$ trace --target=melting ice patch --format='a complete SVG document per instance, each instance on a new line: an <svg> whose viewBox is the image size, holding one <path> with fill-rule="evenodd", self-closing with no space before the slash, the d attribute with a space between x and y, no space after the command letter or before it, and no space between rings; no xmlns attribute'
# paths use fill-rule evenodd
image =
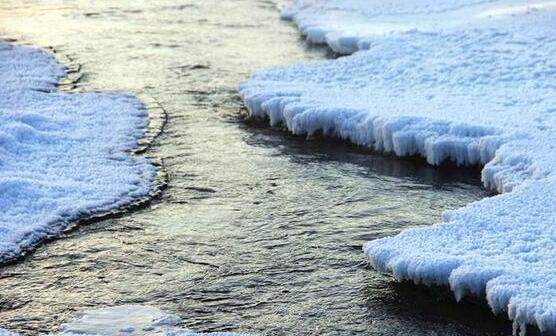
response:
<svg viewBox="0 0 556 336"><path fill-rule="evenodd" d="M155 307L135 305L125 305L121 306L111 307L83 313L73 321L62 325L61 330L58 334L51 336L73 336L77 335L86 336L146 336L150 335L171 336L249 336L245 334L231 333L198 333L177 327L177 324L181 321L179 317L164 312Z"/></svg>
<svg viewBox="0 0 556 336"><path fill-rule="evenodd" d="M528 11L514 10L512 15L480 15L506 8L522 8L532 3L525 1L452 0L448 1L299 0L285 9L284 16L295 21L311 41L327 43L340 52L359 52L336 60L270 69L256 74L239 88L251 117L267 118L272 125L281 125L295 134L313 134L318 132L402 156L419 154L435 165L449 159L460 165L483 164L482 177L486 187L498 190L501 194L443 214L443 223L429 227L407 230L397 236L368 242L364 249L373 267L392 274L399 280L412 280L417 283L448 285L459 299L467 295L483 296L495 312L505 311L523 333L527 324L535 324L542 330L556 331L556 175L556 14L550 1L537 1ZM385 22L402 23L412 29L392 29L387 33L376 34L375 27L384 27Z"/></svg>
<svg viewBox="0 0 556 336"><path fill-rule="evenodd" d="M147 159L127 153L136 146L148 123L148 114L142 104L134 97L123 94L99 93L72 94L53 92L59 80L65 76L65 68L56 62L53 57L35 49L15 46L0 42L0 256L0 262L10 260L47 237L59 234L70 222L85 214L106 211L112 208L128 204L134 200L148 194L156 170Z"/></svg>

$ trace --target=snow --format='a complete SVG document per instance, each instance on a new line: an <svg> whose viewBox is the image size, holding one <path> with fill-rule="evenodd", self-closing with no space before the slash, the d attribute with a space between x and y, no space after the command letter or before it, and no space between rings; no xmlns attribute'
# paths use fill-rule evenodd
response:
<svg viewBox="0 0 556 336"><path fill-rule="evenodd" d="M526 14L539 10L552 10L556 8L556 1L552 0L527 1L521 0L439 0L421 0L417 1L399 0L382 1L378 0L299 0L293 2L283 10L282 17L294 21L311 42L316 43L325 43L335 51L341 54L350 54L358 50L368 48L374 37L396 33L410 32L415 30L433 32L449 28L456 28L481 24L481 19Z"/></svg>
<svg viewBox="0 0 556 336"><path fill-rule="evenodd" d="M417 283L449 286L458 300L467 295L483 296L495 313L504 312L514 321L515 331L525 332L525 324L537 325L541 330L556 331L556 281L553 276L556 260L556 56L556 1L409 0L298 0L286 7L283 16L294 21L313 43L325 43L338 52L353 55L322 62L269 69L256 74L240 85L240 93L252 118L268 118L271 125L280 125L299 136L320 133L401 156L420 155L436 166L448 159L460 165L483 165L482 178L486 187L497 190L502 194L444 213L441 224L407 230L396 236L368 242L363 248L372 266L379 271L391 273L399 280L411 280Z"/></svg>
<svg viewBox="0 0 556 336"><path fill-rule="evenodd" d="M0 329L0 336L16 336L18 335L14 333L4 329Z"/></svg>
<svg viewBox="0 0 556 336"><path fill-rule="evenodd" d="M0 263L15 258L47 237L58 235L71 222L83 215L104 212L116 207L125 205L148 194L156 170L148 159L129 154L143 134L148 123L148 112L136 98L125 94L97 93L70 94L55 91L58 81L66 75L65 67L57 63L52 56L38 50L0 42L0 195Z"/></svg>
<svg viewBox="0 0 556 336"><path fill-rule="evenodd" d="M150 335L173 336L249 336L245 334L229 333L198 333L177 327L181 321L179 317L164 312L156 307L137 305L124 305L122 306L109 307L93 311L81 313L78 318L61 326L61 331L57 334L52 336L72 336L76 335L87 336L112 336L116 335L121 336L127 335L131 336Z"/></svg>

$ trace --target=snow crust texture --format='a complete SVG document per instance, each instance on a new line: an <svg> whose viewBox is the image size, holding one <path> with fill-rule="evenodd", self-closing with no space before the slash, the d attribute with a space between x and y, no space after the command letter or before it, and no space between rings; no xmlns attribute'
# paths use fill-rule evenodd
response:
<svg viewBox="0 0 556 336"><path fill-rule="evenodd" d="M0 42L0 263L18 257L22 252L48 237L58 235L68 224L81 216L107 211L113 208L126 205L148 194L156 170L149 160L129 154L142 136L148 124L148 113L137 99L126 94L96 93L70 94L55 91L58 81L66 76L66 69L50 55L35 49Z"/></svg>
<svg viewBox="0 0 556 336"><path fill-rule="evenodd" d="M283 16L294 21L310 41L327 44L337 52L352 55L329 61L269 69L254 75L240 86L240 93L252 118L268 118L271 125L282 125L294 134L307 135L321 133L401 156L421 155L431 164L438 165L447 160L463 165L483 165L482 178L486 187L497 190L501 194L444 214L442 223L430 227L409 229L397 236L368 242L363 249L375 269L393 274L398 280L411 280L417 283L449 286L458 300L467 295L484 297L494 312L505 312L514 322L515 331L525 332L525 325L532 324L544 331L556 331L556 140L556 1L406 0L297 0L284 9Z"/></svg>

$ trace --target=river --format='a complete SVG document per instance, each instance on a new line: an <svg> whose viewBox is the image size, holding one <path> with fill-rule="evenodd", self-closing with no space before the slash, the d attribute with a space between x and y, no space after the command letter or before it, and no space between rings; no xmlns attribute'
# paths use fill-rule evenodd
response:
<svg viewBox="0 0 556 336"><path fill-rule="evenodd" d="M380 155L345 143L324 139L305 139L241 119L243 106L236 92L237 85L255 71L276 65L310 61L332 57L324 47L309 46L290 23L278 20L277 2L261 0L177 0L73 1L3 0L0 4L0 33L40 47L52 46L82 65L82 77L77 89L126 91L156 100L166 111L169 118L162 134L154 142L146 155L163 160L169 187L149 207L80 227L41 247L20 262L0 268L0 327L31 335L55 330L79 311L129 303L155 306L182 317L184 326L199 331L241 331L280 335L511 335L511 323L490 316L487 309L470 304L456 304L453 299L407 284L398 284L386 276L378 274L367 265L361 247L364 241L398 233L402 228L439 223L441 212L489 196L481 187L478 169L434 168L416 159L402 159Z"/></svg>

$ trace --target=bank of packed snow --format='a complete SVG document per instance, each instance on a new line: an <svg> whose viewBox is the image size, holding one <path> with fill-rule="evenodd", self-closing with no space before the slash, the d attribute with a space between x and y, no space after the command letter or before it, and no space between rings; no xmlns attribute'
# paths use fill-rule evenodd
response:
<svg viewBox="0 0 556 336"><path fill-rule="evenodd" d="M483 164L482 178L486 187L498 190L501 194L444 214L442 224L407 230L397 236L368 242L364 249L373 267L380 271L392 273L399 280L412 280L418 283L448 285L458 299L471 294L485 297L495 313L505 311L515 323L516 330L526 324L535 324L542 330L556 330L556 123L556 2L460 0L336 0L322 1L294 1L282 14L295 22L311 41L325 43L340 53L358 52L340 59L272 69L258 73L240 86L240 92L252 117L267 117L272 125L282 125L295 134L311 134L318 132L402 156L419 154L435 165L449 159L460 165Z"/></svg>
<svg viewBox="0 0 556 336"><path fill-rule="evenodd" d="M136 98L122 94L95 93L73 94L54 92L58 81L65 76L65 68L56 62L52 56L32 48L17 47L0 41L0 263L16 257L23 251L49 236L58 234L70 222L82 215L104 211L127 204L148 193L156 170L147 159L128 155L128 151L134 148L148 123L148 113Z"/></svg>
<svg viewBox="0 0 556 336"><path fill-rule="evenodd" d="M141 336L145 335L178 336L249 336L245 334L229 333L197 333L176 326L182 321L179 317L164 312L155 307L135 305L125 305L121 306L111 307L82 313L79 317L72 321L62 325L60 333L52 336L72 336L76 335L87 336Z"/></svg>

